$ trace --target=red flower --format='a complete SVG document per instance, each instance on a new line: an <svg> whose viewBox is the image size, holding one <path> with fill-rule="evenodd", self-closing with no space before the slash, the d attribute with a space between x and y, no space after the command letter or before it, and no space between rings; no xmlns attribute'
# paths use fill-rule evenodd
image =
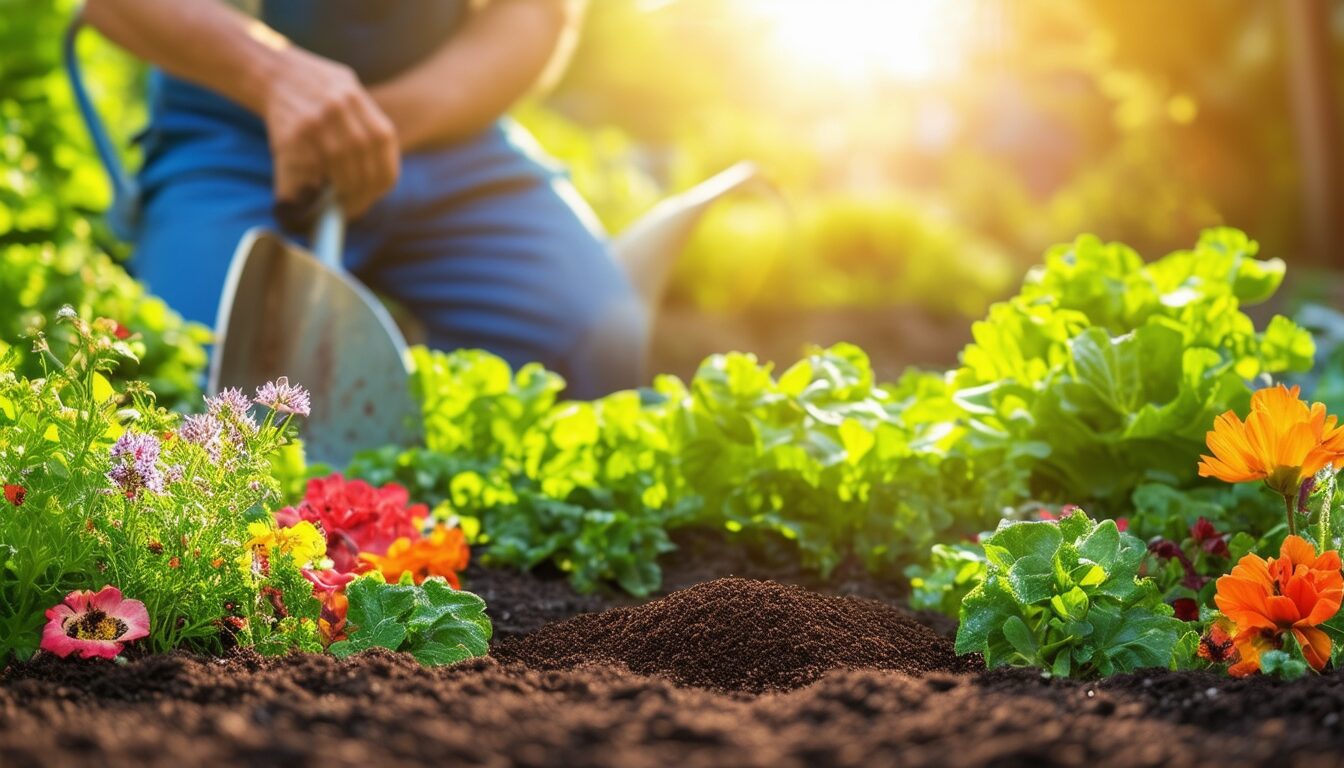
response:
<svg viewBox="0 0 1344 768"><path fill-rule="evenodd" d="M361 552L384 553L393 542L401 538L416 540L421 537L421 521L429 515L428 508L424 504L409 505L409 493L401 485L389 484L377 489L362 480L346 481L339 473L310 481L303 502L296 508L285 508L275 513L276 522L285 527L305 519L318 525L327 535L327 556L332 560L334 569L342 573L356 572L360 567L359 556Z"/></svg>
<svg viewBox="0 0 1344 768"><path fill-rule="evenodd" d="M1197 600L1190 598L1178 598L1171 603L1175 611L1175 617L1183 621L1197 621L1199 618L1199 606Z"/></svg>
<svg viewBox="0 0 1344 768"><path fill-rule="evenodd" d="M1227 558L1231 555L1226 540L1226 534L1218 532L1214 525L1205 517L1200 517L1190 528L1191 537L1205 552L1220 557Z"/></svg>
<svg viewBox="0 0 1344 768"><path fill-rule="evenodd" d="M15 484L6 484L3 486L5 499L15 507L21 506L25 500L27 491L23 486Z"/></svg>
<svg viewBox="0 0 1344 768"><path fill-rule="evenodd" d="M315 594L320 597L322 593L341 591L355 578L355 573L343 573L333 570L324 570L302 569L302 575L313 584Z"/></svg>

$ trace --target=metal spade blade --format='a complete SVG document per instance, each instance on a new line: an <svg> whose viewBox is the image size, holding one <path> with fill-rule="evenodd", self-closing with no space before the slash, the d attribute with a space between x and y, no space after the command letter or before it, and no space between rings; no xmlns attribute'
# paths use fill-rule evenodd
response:
<svg viewBox="0 0 1344 768"><path fill-rule="evenodd" d="M211 361L209 387L211 395L231 386L250 394L256 386L284 375L312 392L311 416L297 420L309 460L343 469L357 450L385 445L409 446L419 441L421 412L410 392L406 341L382 303L367 289L338 266L344 225L334 204L321 215L313 240L319 258L263 227L245 233L234 255L224 289L216 325L217 342Z"/></svg>

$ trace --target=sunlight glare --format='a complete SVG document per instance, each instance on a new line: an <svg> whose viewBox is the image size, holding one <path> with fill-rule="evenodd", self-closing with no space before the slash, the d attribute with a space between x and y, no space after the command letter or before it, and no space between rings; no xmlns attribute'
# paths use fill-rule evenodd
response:
<svg viewBox="0 0 1344 768"><path fill-rule="evenodd" d="M769 24L774 45L797 66L815 66L846 82L856 83L877 78L891 78L907 81L925 81L949 74L957 64L959 30L964 22L965 0L745 0L751 11Z"/></svg>

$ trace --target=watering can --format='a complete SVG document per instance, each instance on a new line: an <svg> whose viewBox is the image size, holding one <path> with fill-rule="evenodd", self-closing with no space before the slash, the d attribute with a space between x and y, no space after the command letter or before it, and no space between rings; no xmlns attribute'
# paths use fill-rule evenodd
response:
<svg viewBox="0 0 1344 768"><path fill-rule="evenodd" d="M333 194L327 191L298 211L277 206L278 220L313 221L309 251L264 226L246 231L235 251L221 298L208 383L210 395L232 386L245 391L282 375L321 394L317 406L300 427L309 460L344 467L358 450L384 445L411 445L419 442L420 411L410 392L406 336L383 304L340 265L345 222ZM714 202L760 178L754 165L743 161L680 194L665 199L611 242L613 256L629 278L649 320L658 305L676 261L702 216ZM86 90L74 48L83 20L78 11L64 38L64 61L76 103L113 187L113 202L108 212L109 225L123 239L134 232L138 189L124 168ZM604 329L603 342L631 354L647 349L651 322Z"/></svg>

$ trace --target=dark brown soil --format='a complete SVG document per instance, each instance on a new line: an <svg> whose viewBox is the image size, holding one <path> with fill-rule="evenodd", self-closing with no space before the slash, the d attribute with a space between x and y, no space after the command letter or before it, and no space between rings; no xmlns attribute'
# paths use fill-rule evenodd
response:
<svg viewBox="0 0 1344 768"><path fill-rule="evenodd" d="M1338 713L1344 705L1344 687L1335 675L1286 686L1262 680L1236 682L1204 674L1129 676L1098 684L1047 682L1030 673L914 676L883 670L832 671L807 688L755 697L680 687L612 665L544 672L486 659L429 671L402 655L374 651L341 663L327 657L199 659L181 656L149 658L121 667L108 663L39 661L11 669L0 688L0 764L15 768L43 765L163 766L208 765L337 766L435 764L551 766L769 766L838 765L983 766L1332 765L1343 742Z"/></svg>
<svg viewBox="0 0 1344 768"><path fill-rule="evenodd" d="M593 662L620 663L637 673L664 677L677 684L727 692L759 693L791 690L811 684L831 670L859 668L890 669L915 674L933 671L955 672L972 669L975 663L957 658L951 643L905 613L874 601L829 596L771 582L730 578L704 583L641 606L582 615L498 646L495 654L504 661L516 660L538 669L576 668Z"/></svg>
<svg viewBox="0 0 1344 768"><path fill-rule="evenodd" d="M376 651L342 662L317 655L268 660L243 652L221 660L186 656L150 657L122 665L101 661L63 661L43 656L0 673L0 766L75 765L152 766L218 765L339 766L442 764L548 766L964 766L1335 765L1344 753L1344 676L1332 674L1287 684L1263 679L1236 681L1212 674L1155 672L1121 676L1094 683L1045 680L1032 671L969 672L975 661L953 657L949 643L888 604L743 579L714 580L640 607L619 608L529 630L542 614L565 614L594 599L565 596L559 580L476 571L471 587L494 596L491 612L508 631L497 645L497 658L426 670L404 655Z"/></svg>

